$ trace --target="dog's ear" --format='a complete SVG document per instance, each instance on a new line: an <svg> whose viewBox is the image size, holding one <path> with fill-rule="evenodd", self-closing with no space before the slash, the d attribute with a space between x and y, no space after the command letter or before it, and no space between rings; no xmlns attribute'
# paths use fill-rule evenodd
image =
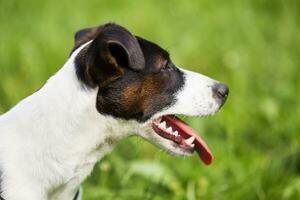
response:
<svg viewBox="0 0 300 200"><path fill-rule="evenodd" d="M98 32L97 36L88 48L86 55L87 58L88 74L95 84L100 85L104 85L109 82L123 75L126 68L131 69L137 71L142 70L145 66L145 61L144 56L136 37L132 35L129 31L122 27L118 25L114 24L107 24L102 26L100 31Z"/></svg>
<svg viewBox="0 0 300 200"><path fill-rule="evenodd" d="M96 38L98 31L99 33L99 27L90 27L92 28L88 28L82 29L76 32L74 38L75 42L74 47L74 49L76 49L80 46L89 41L95 39L95 36Z"/></svg>
<svg viewBox="0 0 300 200"><path fill-rule="evenodd" d="M129 31L122 27L118 25L114 24L105 24L102 30L97 38L98 42L102 48L100 52L105 60L109 63L115 62L120 67L124 67L139 71L145 67L145 61L143 53L136 37L132 35Z"/></svg>

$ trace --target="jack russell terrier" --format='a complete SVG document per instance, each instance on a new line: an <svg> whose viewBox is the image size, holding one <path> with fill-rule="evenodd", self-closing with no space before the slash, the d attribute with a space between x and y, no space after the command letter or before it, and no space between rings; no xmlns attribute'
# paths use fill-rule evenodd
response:
<svg viewBox="0 0 300 200"><path fill-rule="evenodd" d="M75 46L69 58L63 67L39 90L19 103L9 111L0 117L0 199L9 200L77 200L82 197L79 191L80 185L91 172L94 166L105 154L109 153L119 141L133 135L138 135L173 155L184 156L190 156L195 150L199 155L200 159L206 164L210 164L214 158L205 143L188 125L174 115L179 114L194 116L203 116L212 115L219 111L227 98L229 90L227 86L203 75L179 68L172 62L167 52L157 45L140 37L133 35L125 28L115 24L110 23L101 26L79 30L75 36Z"/></svg>

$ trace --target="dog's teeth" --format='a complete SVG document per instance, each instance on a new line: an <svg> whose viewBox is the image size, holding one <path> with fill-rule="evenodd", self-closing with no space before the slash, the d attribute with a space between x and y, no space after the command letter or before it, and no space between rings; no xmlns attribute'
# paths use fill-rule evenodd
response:
<svg viewBox="0 0 300 200"><path fill-rule="evenodd" d="M186 143L190 145L194 142L195 138L196 137L192 136L184 141L186 142Z"/></svg>
<svg viewBox="0 0 300 200"><path fill-rule="evenodd" d="M195 144L193 144L189 145L193 148L195 147Z"/></svg>
<svg viewBox="0 0 300 200"><path fill-rule="evenodd" d="M178 136L178 131L174 131L173 134L173 135Z"/></svg>
<svg viewBox="0 0 300 200"><path fill-rule="evenodd" d="M164 121L162 122L158 125L159 128L166 129L166 122Z"/></svg>
<svg viewBox="0 0 300 200"><path fill-rule="evenodd" d="M167 132L171 134L173 133L172 127L170 127L166 129L166 133Z"/></svg>

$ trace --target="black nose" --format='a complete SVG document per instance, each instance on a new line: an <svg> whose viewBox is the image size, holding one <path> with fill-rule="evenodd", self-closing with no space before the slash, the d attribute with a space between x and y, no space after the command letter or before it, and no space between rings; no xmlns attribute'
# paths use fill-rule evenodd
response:
<svg viewBox="0 0 300 200"><path fill-rule="evenodd" d="M219 84L215 84L213 87L213 89L214 97L215 97L219 99L224 103L227 98L227 97L229 93L229 89L226 85L218 83Z"/></svg>

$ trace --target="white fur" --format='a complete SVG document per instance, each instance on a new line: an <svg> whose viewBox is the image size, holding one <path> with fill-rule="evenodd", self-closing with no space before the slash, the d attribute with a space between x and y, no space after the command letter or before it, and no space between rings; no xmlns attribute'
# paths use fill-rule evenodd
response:
<svg viewBox="0 0 300 200"><path fill-rule="evenodd" d="M172 106L162 112L155 115L154 118L156 118L159 116L169 114L179 114L195 116L205 116L215 114L219 110L220 106L217 100L213 98L213 94L212 87L219 82L201 74L186 70L182 69L181 70L184 74L185 78L185 82L183 88L177 92L176 97L176 103Z"/></svg>
<svg viewBox="0 0 300 200"><path fill-rule="evenodd" d="M141 124L134 121L126 121L99 114L96 109L96 101L97 89L87 89L79 81L76 76L74 64L74 59L83 46L75 51L63 67L37 92L23 100L8 112L0 117L0 170L2 174L2 196L7 200L71 200L83 181L91 172L95 163L111 150L116 143L134 133L138 134L159 146L174 154L181 155L189 155L183 151L172 142L161 137L154 133L150 126L151 121ZM196 73L185 71L186 77L186 82L182 90L178 91L176 103L171 107L157 114L154 118L158 117L164 114L172 114L177 113L193 115L206 115L215 113L218 109L217 103L212 96L211 87L214 81Z"/></svg>

